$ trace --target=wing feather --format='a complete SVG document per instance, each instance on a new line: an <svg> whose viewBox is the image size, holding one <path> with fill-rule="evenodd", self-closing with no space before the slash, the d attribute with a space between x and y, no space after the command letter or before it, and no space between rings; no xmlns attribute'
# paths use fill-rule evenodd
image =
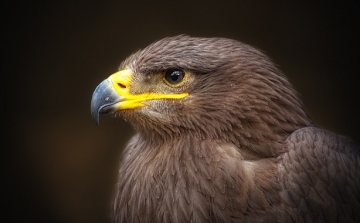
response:
<svg viewBox="0 0 360 223"><path fill-rule="evenodd" d="M360 222L360 195L359 191L360 183L360 150L359 146L349 139L319 128L313 127L308 127L299 130L290 135L285 143L288 152L282 155L279 167L279 177L282 187L281 196L284 202L283 207L286 212L282 216L289 218L288 214L294 221L329 222Z"/></svg>

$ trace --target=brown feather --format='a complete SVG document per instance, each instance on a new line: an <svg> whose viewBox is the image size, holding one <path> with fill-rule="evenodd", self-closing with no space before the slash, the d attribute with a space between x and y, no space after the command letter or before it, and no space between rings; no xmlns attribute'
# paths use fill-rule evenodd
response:
<svg viewBox="0 0 360 223"><path fill-rule="evenodd" d="M172 90L176 92L187 91L190 97L179 100L156 100L148 102L148 107L132 110L124 110L117 113L131 123L138 132L129 143L123 154L116 193L114 199L113 222L343 222L360 222L360 195L359 148L352 141L315 127L305 110L296 92L286 78L263 53L238 41L221 38L192 38L185 35L163 39L130 56L120 65L120 69L131 69L134 73L134 79L130 89L133 94L143 93L154 89L143 80L170 69L183 69L195 75L193 82Z"/></svg>
<svg viewBox="0 0 360 223"><path fill-rule="evenodd" d="M360 222L360 195L357 188L360 186L360 173L355 171L350 171L360 168L359 147L350 140L346 138L338 136L330 132L314 127L310 127L301 129L293 133L286 141L285 145L289 151L280 157L282 161L279 167L280 182L282 182L282 196L285 202L283 208L288 210L293 220L297 221L305 216L315 222Z"/></svg>

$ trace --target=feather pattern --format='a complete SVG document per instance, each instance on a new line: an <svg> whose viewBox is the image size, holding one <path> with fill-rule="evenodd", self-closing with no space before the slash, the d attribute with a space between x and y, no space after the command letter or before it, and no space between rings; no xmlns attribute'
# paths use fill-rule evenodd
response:
<svg viewBox="0 0 360 223"><path fill-rule="evenodd" d="M310 219L314 222L360 222L360 195L359 191L360 183L360 171L355 171L360 168L359 148L355 143L348 139L334 134L328 131L314 127L307 127L299 130L290 135L285 144L288 152L280 156L281 160L279 167L279 177L282 187L281 195L284 202L284 206L289 206L288 214L292 221L297 222L301 222Z"/></svg>
<svg viewBox="0 0 360 223"><path fill-rule="evenodd" d="M360 222L360 165L359 146L350 140L317 127L306 112L298 95L282 72L274 66L270 59L257 49L237 41L223 38L193 38L184 35L162 39L130 56L120 65L120 69L130 69L135 75L130 87L131 94L150 92L173 93L188 92L189 96L180 100L155 100L146 102L146 107L130 110L122 110L115 113L130 122L137 132L124 151L122 158L118 184L114 197L113 222L308 222ZM192 79L180 87L170 88L159 78L164 71L175 68L184 70L191 74Z"/></svg>

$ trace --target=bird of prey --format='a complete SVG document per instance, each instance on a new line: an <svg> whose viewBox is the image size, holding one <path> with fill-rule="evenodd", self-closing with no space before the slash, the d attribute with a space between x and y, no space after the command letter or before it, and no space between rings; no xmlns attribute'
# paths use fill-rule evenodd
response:
<svg viewBox="0 0 360 223"><path fill-rule="evenodd" d="M121 63L118 71L100 83L93 93L91 104L92 117L98 122L99 114L109 113L123 118L131 123L136 132L129 142L122 155L112 212L113 222L315 222L360 222L360 163L359 146L354 141L318 127L308 115L298 95L284 74L260 51L239 41L223 38L200 38L181 35L162 39L133 54Z"/></svg>

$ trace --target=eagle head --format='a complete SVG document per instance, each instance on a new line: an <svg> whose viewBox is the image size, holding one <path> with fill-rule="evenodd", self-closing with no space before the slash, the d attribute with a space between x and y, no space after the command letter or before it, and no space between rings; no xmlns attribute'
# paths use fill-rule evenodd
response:
<svg viewBox="0 0 360 223"><path fill-rule="evenodd" d="M296 92L283 74L274 65L267 56L253 47L237 41L224 38L198 38L181 35L162 39L133 54L121 63L118 71L99 84L92 97L91 110L94 119L97 123L99 114L111 113L122 117L131 123L137 131L146 136L153 136L158 139L168 140L169 138L189 136L205 139L230 142L240 147L245 148L261 156L276 156L277 142L283 142L285 137L295 130L308 125L311 121L304 110ZM264 150L262 145L270 143L271 148Z"/></svg>

